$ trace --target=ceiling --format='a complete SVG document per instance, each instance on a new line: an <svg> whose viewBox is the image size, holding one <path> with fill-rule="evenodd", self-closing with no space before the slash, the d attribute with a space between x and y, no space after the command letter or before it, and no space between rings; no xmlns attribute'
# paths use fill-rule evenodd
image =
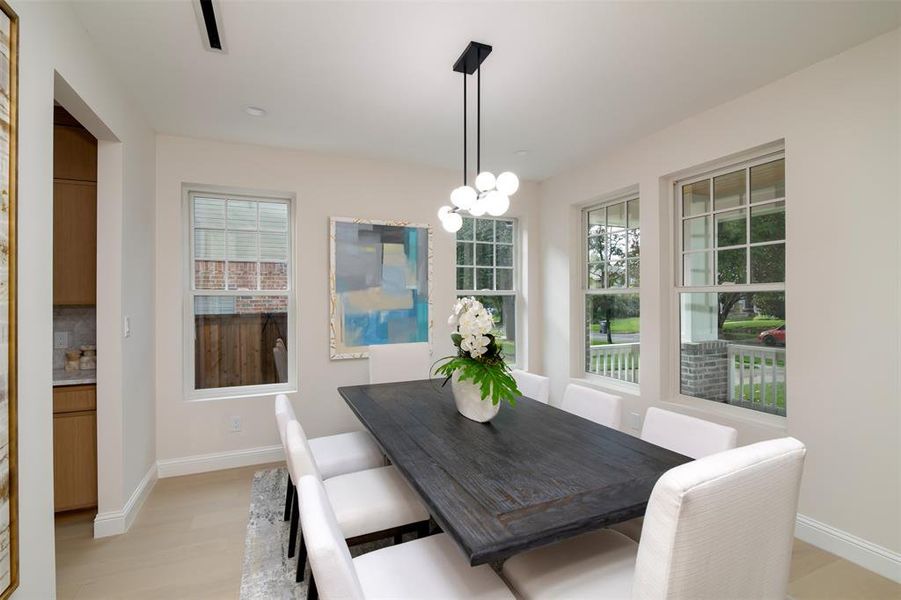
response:
<svg viewBox="0 0 901 600"><path fill-rule="evenodd" d="M158 132L406 161L457 169L462 165L462 78L450 68L470 39L492 44L495 49L482 67L483 167L496 171L512 169L525 178L539 180L584 162L591 157L732 98L899 26L899 3L775 2L379 2L292 2L219 0L227 54L204 51L193 5L188 1L76 1L77 16ZM269 115L257 119L244 113L246 105L264 107Z"/></svg>

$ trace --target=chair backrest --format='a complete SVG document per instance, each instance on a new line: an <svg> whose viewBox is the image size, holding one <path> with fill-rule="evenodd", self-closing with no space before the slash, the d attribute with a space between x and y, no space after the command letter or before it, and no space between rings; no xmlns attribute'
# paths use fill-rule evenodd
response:
<svg viewBox="0 0 901 600"><path fill-rule="evenodd" d="M288 421L296 420L296 416L291 403L287 396L283 394L278 394L275 399L275 414L278 431L283 448L287 454L287 441L286 434Z"/></svg>
<svg viewBox="0 0 901 600"><path fill-rule="evenodd" d="M638 553L632 593L633 599L742 598L784 598L787 587L800 482L806 450L803 444L794 438L783 438L763 442L711 455L669 470L658 481L653 489L645 516Z"/></svg>
<svg viewBox="0 0 901 600"><path fill-rule="evenodd" d="M307 553L317 590L323 599L345 599L362 600L364 596L347 544L339 527L322 482L314 476L304 476L297 482L301 528L306 545Z"/></svg>
<svg viewBox="0 0 901 600"><path fill-rule="evenodd" d="M369 346L369 380L370 384L430 379L431 358L429 344L422 341L422 343L408 343L375 345Z"/></svg>
<svg viewBox="0 0 901 600"><path fill-rule="evenodd" d="M548 403L550 381L548 377L542 376L518 369L513 369L511 374L516 382L519 389L523 395L543 403Z"/></svg>
<svg viewBox="0 0 901 600"><path fill-rule="evenodd" d="M314 460L305 432L297 420L288 421L286 434L287 442L287 459L292 481L297 482L301 477L312 475L321 480L321 474Z"/></svg>
<svg viewBox="0 0 901 600"><path fill-rule="evenodd" d="M737 432L734 428L713 423L709 421L654 407L647 409L641 435L641 439L692 458L699 458L734 448L737 441Z"/></svg>
<svg viewBox="0 0 901 600"><path fill-rule="evenodd" d="M284 383L288 381L287 364L287 349L282 339L278 338L273 349L273 356L276 369L277 379L279 383Z"/></svg>
<svg viewBox="0 0 901 600"><path fill-rule="evenodd" d="M618 429L621 423L622 403L621 397L576 384L568 384L565 389L560 408L574 414L611 428Z"/></svg>

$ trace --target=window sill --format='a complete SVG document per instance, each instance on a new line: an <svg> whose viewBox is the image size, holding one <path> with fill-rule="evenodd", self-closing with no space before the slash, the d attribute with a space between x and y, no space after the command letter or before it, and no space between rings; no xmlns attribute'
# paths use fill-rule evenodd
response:
<svg viewBox="0 0 901 600"><path fill-rule="evenodd" d="M184 399L187 402L200 402L255 398L258 397L270 397L280 394L289 394L297 392L297 386L287 383L285 384L278 384L254 386L247 386L231 388L217 388L205 390L192 390L187 392Z"/></svg>
<svg viewBox="0 0 901 600"><path fill-rule="evenodd" d="M781 434L787 434L787 417L755 411L750 409L723 403L687 396L677 393L676 396L667 400L663 400L661 404L687 409L693 412L715 416L724 419L732 420L747 424L774 430Z"/></svg>
<svg viewBox="0 0 901 600"><path fill-rule="evenodd" d="M570 382L605 391L616 392L638 397L640 394L640 384L622 381L622 380L585 373L582 378L574 377L570 379Z"/></svg>

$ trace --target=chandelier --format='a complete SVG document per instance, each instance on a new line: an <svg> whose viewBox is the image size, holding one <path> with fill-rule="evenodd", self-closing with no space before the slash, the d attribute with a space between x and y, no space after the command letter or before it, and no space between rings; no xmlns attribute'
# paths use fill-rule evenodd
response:
<svg viewBox="0 0 901 600"><path fill-rule="evenodd" d="M519 178L510 171L503 172L496 176L491 171L481 171L480 152L481 117L480 112L481 88L481 64L492 51L492 46L472 41L453 65L453 71L463 74L463 185L454 189L449 196L452 206L446 205L441 207L438 212L443 228L452 233L457 231L462 227L463 221L462 216L464 212L474 217L479 217L484 215L499 216L505 214L510 205L510 198L519 188ZM477 83L476 142L476 176L473 187L468 185L467 138L467 75L476 74Z"/></svg>

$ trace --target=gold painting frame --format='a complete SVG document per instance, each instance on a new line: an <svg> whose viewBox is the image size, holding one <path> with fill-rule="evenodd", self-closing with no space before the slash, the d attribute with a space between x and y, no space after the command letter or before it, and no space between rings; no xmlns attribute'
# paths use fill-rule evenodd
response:
<svg viewBox="0 0 901 600"><path fill-rule="evenodd" d="M16 336L17 314L17 241L16 237L17 211L18 60L19 18L5 0L0 0L0 355L5 354L0 360L0 600L8 599L19 584L18 543L17 387L17 343Z"/></svg>

